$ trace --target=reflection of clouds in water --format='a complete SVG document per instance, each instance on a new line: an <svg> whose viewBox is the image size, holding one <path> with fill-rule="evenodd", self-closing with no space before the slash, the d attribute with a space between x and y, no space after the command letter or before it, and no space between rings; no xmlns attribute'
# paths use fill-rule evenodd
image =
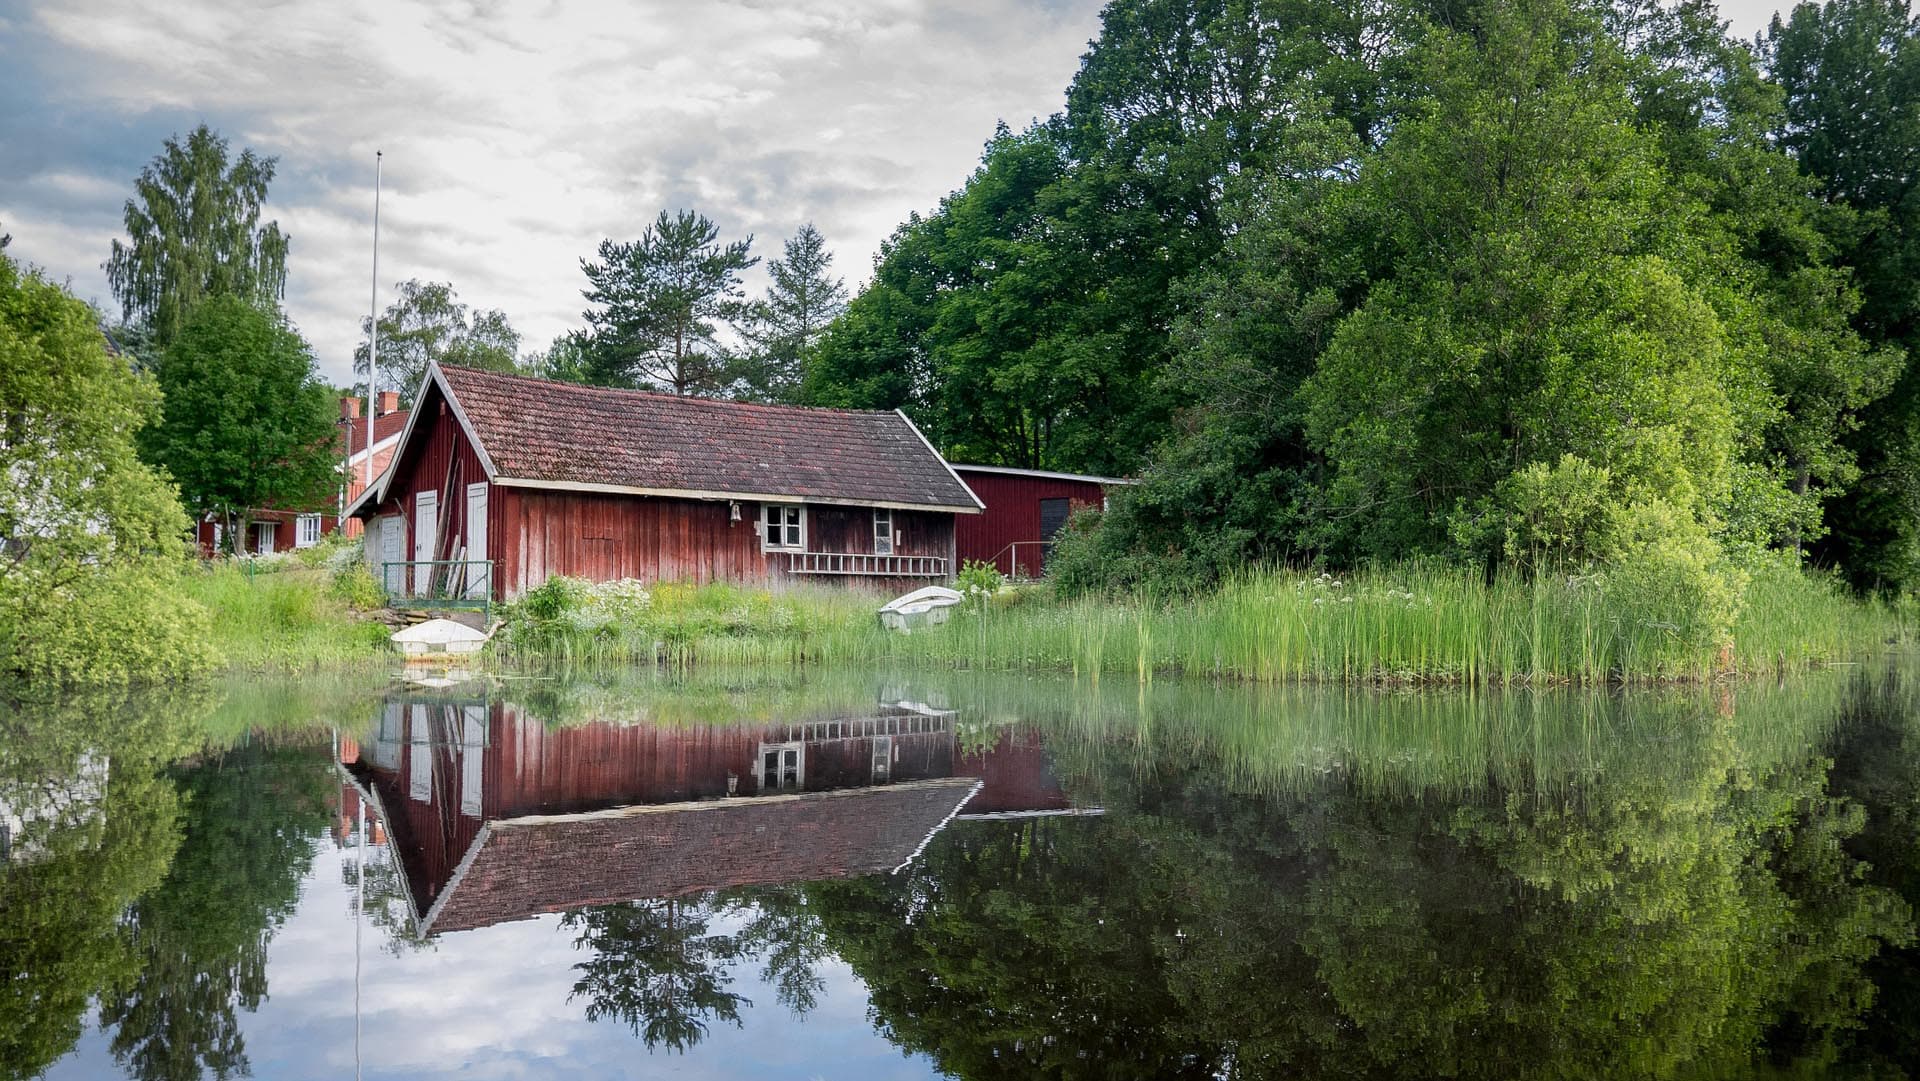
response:
<svg viewBox="0 0 1920 1081"><path fill-rule="evenodd" d="M753 960L736 965L733 988L755 1004L741 1012L742 1027L713 1024L702 1042L683 1055L651 1055L624 1024L588 1024L581 1000L570 1001L578 955L556 914L440 937L429 948L392 956L375 928L363 927L361 992L363 1077L495 1079L554 1076L641 1077L666 1073L691 1078L854 1076L865 1078L924 1078L938 1075L923 1058L909 1059L875 1033L867 1015L865 989L847 966L835 959L818 966L826 985L817 1008L801 1021L780 1005ZM272 941L268 961L268 999L255 1014L240 1015L254 1077L283 1079L353 1076L354 1006L352 891L340 884L351 852L323 844L306 879L299 907ZM100 1033L89 1030L77 1049L46 1075L52 1081L120 1076ZM746 918L729 913L713 920L714 931L736 933Z"/></svg>
<svg viewBox="0 0 1920 1081"><path fill-rule="evenodd" d="M589 1076L645 1076L669 1067L677 1077L812 1076L827 1062L836 1076L925 1077L934 1073L924 1061L908 1060L875 1033L866 1015L864 987L838 960L820 968L827 985L819 1007L803 1023L777 1004L773 989L760 981L757 962L736 966L734 987L755 1005L741 1012L743 1026L713 1025L702 1042L683 1056L652 1056L622 1024L587 1024L580 1000L569 1001L578 956L555 915L435 938L432 948L395 957L383 951L376 932L366 928L361 946L364 1076L502 1078L549 1075L559 1068ZM327 847L315 861L300 908L271 944L268 1002L244 1023L256 1077L346 1076L352 1069L353 1013L351 893L339 885L347 854ZM714 920L714 930L736 931L743 918L731 915Z"/></svg>

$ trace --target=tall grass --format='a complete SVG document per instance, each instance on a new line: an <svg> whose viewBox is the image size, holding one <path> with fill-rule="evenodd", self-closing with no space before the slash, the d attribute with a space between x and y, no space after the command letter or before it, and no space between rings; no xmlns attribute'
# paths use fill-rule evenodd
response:
<svg viewBox="0 0 1920 1081"><path fill-rule="evenodd" d="M776 593L724 585L655 587L645 609L622 618L586 606L531 623L519 617L509 651L525 659L576 661L648 660L676 664L900 664L997 670L1046 670L1143 682L1173 674L1265 683L1536 685L1687 681L1795 669L1865 657L1907 637L1905 611L1852 598L1826 578L1776 566L1756 571L1731 636L1690 624L1692 613L1615 595L1604 577L1494 578L1447 565L1409 564L1339 576L1282 570L1250 572L1199 598L1058 601L1043 593L1017 593L959 613L947 625L902 636L878 628L871 596L838 590L796 589Z"/></svg>
<svg viewBox="0 0 1920 1081"><path fill-rule="evenodd" d="M1490 685L1684 681L1807 667L1878 653L1907 634L1903 613L1881 603L1857 601L1823 578L1783 568L1756 571L1730 640L1688 624L1690 612L1650 610L1643 598L1625 604L1601 577L1493 578L1459 568L1410 564L1337 576L1280 571L1249 573L1193 601L1076 602L969 613L950 636L915 636L891 645L891 652L917 660L984 667L1057 668L1090 673L1177 673L1247 681Z"/></svg>
<svg viewBox="0 0 1920 1081"><path fill-rule="evenodd" d="M272 571L249 574L240 563L225 561L203 566L183 578L184 592L210 609L212 641L230 668L253 671L274 669L303 670L385 662L392 655L386 626L359 618L334 591L334 575L325 569L290 563Z"/></svg>

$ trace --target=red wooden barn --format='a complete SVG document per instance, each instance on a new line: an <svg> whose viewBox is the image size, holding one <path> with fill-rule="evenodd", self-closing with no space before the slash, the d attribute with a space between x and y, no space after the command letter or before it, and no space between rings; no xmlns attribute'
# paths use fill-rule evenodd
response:
<svg viewBox="0 0 1920 1081"><path fill-rule="evenodd" d="M403 594L514 598L558 573L591 579L776 581L802 579L913 587L948 578L955 568L955 518L979 514L982 506L904 414L762 405L583 386L449 366L430 365L390 468L347 512L368 523L368 558L384 570L389 589Z"/></svg>
<svg viewBox="0 0 1920 1081"><path fill-rule="evenodd" d="M956 527L957 560L963 565L970 560L990 563L1011 578L1035 578L1041 576L1047 551L1073 511L1085 507L1104 509L1108 487L1132 482L1123 479L1013 468L955 464L951 467L981 501L985 513L960 521Z"/></svg>

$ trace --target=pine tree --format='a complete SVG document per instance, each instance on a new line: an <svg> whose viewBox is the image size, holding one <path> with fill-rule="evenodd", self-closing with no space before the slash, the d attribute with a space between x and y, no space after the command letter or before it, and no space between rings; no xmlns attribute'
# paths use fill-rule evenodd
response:
<svg viewBox="0 0 1920 1081"><path fill-rule="evenodd" d="M598 248L599 262L581 260L591 287L582 293L593 307L584 314L595 339L594 381L605 384L661 388L676 394L723 394L736 385L735 360L717 339L721 326L736 324L746 312L739 275L759 260L747 254L753 238L721 245L715 224L693 211L662 212L637 242L618 243L605 239Z"/></svg>
<svg viewBox="0 0 1920 1081"><path fill-rule="evenodd" d="M842 279L830 275L832 256L821 233L808 222L785 244L783 258L768 263L770 283L764 298L752 305L742 332L749 346L741 375L750 396L770 401L798 402L807 361L827 326L846 309L848 294Z"/></svg>

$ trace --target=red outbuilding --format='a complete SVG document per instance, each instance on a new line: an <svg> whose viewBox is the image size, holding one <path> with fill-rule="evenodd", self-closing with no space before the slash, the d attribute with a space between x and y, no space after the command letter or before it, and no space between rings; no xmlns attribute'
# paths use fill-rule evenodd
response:
<svg viewBox="0 0 1920 1081"><path fill-rule="evenodd" d="M984 513L956 523L957 557L962 565L973 560L992 564L1003 574L1016 579L1037 578L1042 574L1048 550L1074 510L1085 508L1104 509L1109 487L1131 483L1125 479L1013 468L955 464L951 467L985 506Z"/></svg>
<svg viewBox="0 0 1920 1081"><path fill-rule="evenodd" d="M980 514L983 506L903 413L763 405L586 386L431 364L388 470L346 512L367 523L367 555L391 592L402 596L511 599L559 574L604 581L616 579L767 582L793 580L863 583L896 590L946 580L955 570L955 518Z"/></svg>

